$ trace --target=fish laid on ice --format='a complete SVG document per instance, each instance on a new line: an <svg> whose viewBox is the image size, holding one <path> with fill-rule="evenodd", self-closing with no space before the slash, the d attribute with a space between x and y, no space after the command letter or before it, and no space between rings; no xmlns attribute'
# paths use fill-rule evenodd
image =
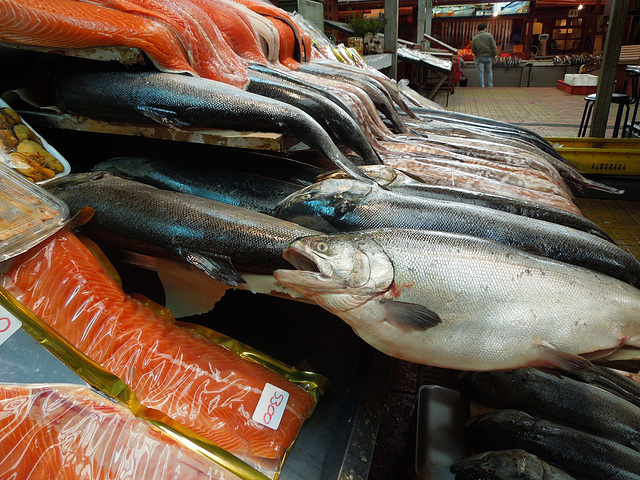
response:
<svg viewBox="0 0 640 480"><path fill-rule="evenodd" d="M55 180L45 185L48 190L66 203L73 214L87 206L95 210L94 217L82 228L89 236L124 249L148 255L159 256L187 261L223 283L234 286L244 281L238 270L267 274L284 265L282 253L287 245L296 238L317 232L292 223L248 209L178 192L159 189L149 185L101 172L72 174Z"/></svg>
<svg viewBox="0 0 640 480"><path fill-rule="evenodd" d="M461 202L502 211L559 224L596 235L611 242L615 241L595 223L581 215L550 207L532 202L490 193L478 192L450 186L438 185L430 185L415 179L400 170L384 165L380 166L361 166L360 169L366 172L367 176L373 179L380 185L399 194L423 197L441 200ZM349 178L342 171L336 171L320 175L317 180L333 178Z"/></svg>
<svg viewBox="0 0 640 480"><path fill-rule="evenodd" d="M606 438L640 451L640 408L614 394L595 386L564 376L559 372L546 372L536 368L525 368L510 371L476 372L466 372L460 375L458 382L461 392L473 401L490 407L502 409L517 409L533 415Z"/></svg>
<svg viewBox="0 0 640 480"><path fill-rule="evenodd" d="M30 385L0 384L0 448L3 453L0 463L0 477L16 479L43 479L47 478L68 479L121 479L156 480L160 471L166 479L217 480L239 478L222 469L136 416L125 407L87 387L72 385Z"/></svg>
<svg viewBox="0 0 640 480"><path fill-rule="evenodd" d="M283 132L291 134L314 150L323 154L340 168L348 171L351 175L364 181L371 181L345 157L320 125L311 117L300 109L276 100L253 94L223 83L208 79L153 72L134 73L130 72L107 72L103 73L77 73L63 74L54 80L57 103L63 110L99 119L140 122L153 121L178 128L187 126L192 127L217 128L251 131Z"/></svg>
<svg viewBox="0 0 640 480"><path fill-rule="evenodd" d="M462 370L496 370L538 365L564 366L585 361L578 355L611 350L623 345L640 347L640 291L624 282L587 269L541 257L485 239L448 233L398 229L394 228L307 237L293 241L283 255L297 270L275 270L274 277L344 320L369 344L389 355L415 363Z"/></svg>
<svg viewBox="0 0 640 480"><path fill-rule="evenodd" d="M173 323L123 292L80 239L68 230L61 230L50 238L13 260L6 274L5 286L18 300L90 358L128 384L143 405L160 411L235 455L280 459L294 440L303 422L315 407L314 396L281 375L255 362L243 358L224 347ZM267 382L288 393L284 415L276 430L251 418Z"/></svg>
<svg viewBox="0 0 640 480"><path fill-rule="evenodd" d="M640 476L640 453L630 448L600 437L538 418L517 410L500 410L471 418L464 427L464 432L472 447L481 450L496 450L510 448L523 449L561 468L579 480L601 480L605 479L628 480L638 480Z"/></svg>
<svg viewBox="0 0 640 480"><path fill-rule="evenodd" d="M0 40L23 45L65 49L116 46L138 48L145 52L153 63L162 71L196 73L189 61L185 49L170 27L161 22L93 4L70 0L2 0L0 4Z"/></svg>
<svg viewBox="0 0 640 480"><path fill-rule="evenodd" d="M299 190L280 202L273 214L279 218L325 233L342 232L381 228L400 228L449 232L490 239L504 244L534 251L553 259L590 269L622 280L640 288L640 264L633 255L611 242L594 235L557 224L466 203L413 196L350 179L329 179L320 181Z"/></svg>
<svg viewBox="0 0 640 480"><path fill-rule="evenodd" d="M482 453L456 461L451 467L450 472L455 474L455 480L574 480L576 479L560 469L545 462L539 458L521 449L512 449L508 450L496 450Z"/></svg>

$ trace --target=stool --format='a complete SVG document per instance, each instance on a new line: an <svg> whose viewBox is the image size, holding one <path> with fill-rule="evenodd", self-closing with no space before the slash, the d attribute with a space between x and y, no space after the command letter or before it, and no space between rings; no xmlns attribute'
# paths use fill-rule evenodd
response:
<svg viewBox="0 0 640 480"><path fill-rule="evenodd" d="M628 94L612 93L611 104L618 104L618 109L612 137L617 138L621 122L623 109L626 109L625 121L623 125L623 129L622 136L624 136L626 128L626 124L629 116L630 104L632 103L632 99ZM585 106L578 133L578 137L582 137L586 136L587 128L596 98L596 93L585 96Z"/></svg>
<svg viewBox="0 0 640 480"><path fill-rule="evenodd" d="M626 76L623 91L627 92L627 82L631 80L631 91L632 99L630 105L634 105L634 109L629 122L626 122L625 127L626 133L623 129L623 133L622 137L631 137L636 125L636 121L640 99L640 66L632 66L630 65L626 67Z"/></svg>

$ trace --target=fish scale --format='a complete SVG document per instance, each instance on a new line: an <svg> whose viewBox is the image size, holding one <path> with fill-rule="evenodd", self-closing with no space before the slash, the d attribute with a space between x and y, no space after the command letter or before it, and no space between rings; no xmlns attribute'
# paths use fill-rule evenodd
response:
<svg viewBox="0 0 640 480"><path fill-rule="evenodd" d="M187 260L215 278L235 286L241 280L235 268L240 268L256 273L270 273L273 269L285 264L282 253L287 244L298 237L317 232L252 210L183 193L164 190L103 172L72 174L48 183L46 188L59 198L65 201L74 214L87 205L97 212L84 227L84 231L100 241L143 254Z"/></svg>
<svg viewBox="0 0 640 480"><path fill-rule="evenodd" d="M537 418L516 410L502 410L474 417L465 425L464 431L473 448L481 450L508 448L518 448L523 449L563 469L580 480L640 480L640 453L617 443L571 428Z"/></svg>

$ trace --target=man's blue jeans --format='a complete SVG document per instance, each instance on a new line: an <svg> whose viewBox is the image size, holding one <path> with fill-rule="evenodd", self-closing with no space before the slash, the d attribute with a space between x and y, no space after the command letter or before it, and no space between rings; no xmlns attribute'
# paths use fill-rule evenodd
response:
<svg viewBox="0 0 640 480"><path fill-rule="evenodd" d="M493 57L476 57L475 62L478 70L479 80L479 86L484 88L485 84L485 70L487 74L487 81L488 87L493 87L493 78L492 67Z"/></svg>

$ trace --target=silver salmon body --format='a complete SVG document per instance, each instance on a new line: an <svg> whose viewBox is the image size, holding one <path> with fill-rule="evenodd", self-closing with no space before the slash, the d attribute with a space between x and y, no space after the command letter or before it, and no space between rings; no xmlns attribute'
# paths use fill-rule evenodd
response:
<svg viewBox="0 0 640 480"><path fill-rule="evenodd" d="M640 291L626 283L599 273L527 253L492 241L464 235L404 229L377 229L345 234L319 235L297 239L285 250L284 257L298 270L275 270L274 275L277 280L301 293L348 323L363 340L384 353L416 363L463 370L494 370L536 365L564 367L585 361L577 355L614 349L624 344L640 347Z"/></svg>

